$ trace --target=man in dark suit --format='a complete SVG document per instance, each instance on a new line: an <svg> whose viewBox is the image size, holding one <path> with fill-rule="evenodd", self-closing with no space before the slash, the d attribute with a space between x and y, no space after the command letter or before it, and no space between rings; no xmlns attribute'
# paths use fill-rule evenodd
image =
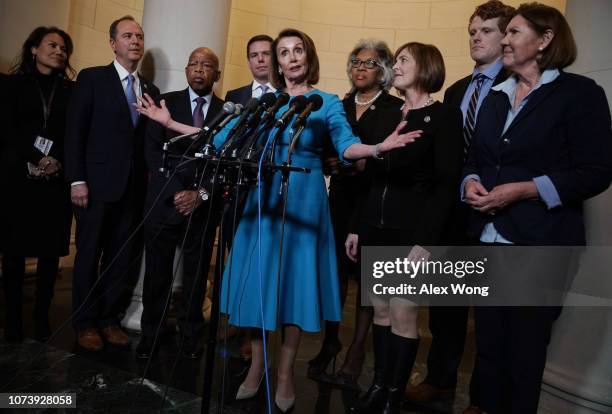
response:
<svg viewBox="0 0 612 414"><path fill-rule="evenodd" d="M129 265L135 219L140 213L146 182L146 175L142 148L146 119L138 115L133 105L144 92L157 97L160 91L136 71L144 52L144 34L139 24L129 15L112 22L110 29L110 45L117 57L109 66L88 68L80 71L68 113L65 152L66 176L71 185L71 196L76 218L76 254L73 277L73 296L74 326L77 333L77 342L82 348L92 351L102 350L103 344L98 328L110 345L127 346L130 340L118 325L119 302L123 287L122 279L126 275Z"/></svg>
<svg viewBox="0 0 612 414"><path fill-rule="evenodd" d="M244 86L227 92L224 100L244 105L250 98L254 97L258 98L265 93L277 91L269 81L269 73L271 61L271 48L273 40L270 36L262 34L252 37L247 44L247 53L248 65L253 77L253 81L249 84Z"/></svg>
<svg viewBox="0 0 612 414"><path fill-rule="evenodd" d="M158 327L164 322L167 311L168 298L172 289L174 253L177 246L182 248L183 277L181 302L178 321L182 337L182 354L189 358L197 358L200 354L199 339L204 323L202 309L205 293L205 282L211 258L217 221L216 212L212 211L203 186L196 177L196 163L191 163L179 166L183 160L170 160L167 165L171 171L168 177L160 171L163 144L177 134L152 121L146 130L145 154L151 177L146 202L146 211L152 210L145 223L146 266L143 291L142 337L136 349L136 357L148 359L157 347ZM213 51L207 48L198 48L191 53L185 71L189 88L161 95L174 120L201 128L222 109L223 101L213 94L213 85L220 78L219 61Z"/></svg>
<svg viewBox="0 0 612 414"><path fill-rule="evenodd" d="M514 8L495 0L477 6L469 21L470 55L475 62L473 73L455 82L445 91L444 102L461 108L464 119L464 153L469 151L471 138L481 104L493 86L508 78L501 61L502 52L501 41L503 39L506 26L511 18ZM414 387L409 387L406 394L410 400L422 403L454 395L457 378L457 370L463 354L469 307L429 306L429 327L432 334L432 341L427 362L428 372L424 382ZM448 243L454 245L466 245L473 242L467 237L467 222L468 208L460 202L458 197L446 238ZM477 390L471 389L472 406L465 410L464 414L477 413Z"/></svg>

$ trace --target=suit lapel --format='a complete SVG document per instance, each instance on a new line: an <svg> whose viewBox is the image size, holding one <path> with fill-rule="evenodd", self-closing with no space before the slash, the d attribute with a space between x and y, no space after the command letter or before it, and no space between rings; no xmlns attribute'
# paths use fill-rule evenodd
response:
<svg viewBox="0 0 612 414"><path fill-rule="evenodd" d="M182 93L180 98L175 108L173 108L174 112L173 116L176 116L176 121L187 124L193 126L193 117L190 97L188 87Z"/></svg>
<svg viewBox="0 0 612 414"><path fill-rule="evenodd" d="M121 111L124 115L125 121L128 122L131 127L133 127L131 116L127 100L123 86L122 81L119 76L115 68L113 63L107 66L107 72L109 79L110 89L112 94L115 95L115 99L112 100L120 103L119 106Z"/></svg>
<svg viewBox="0 0 612 414"><path fill-rule="evenodd" d="M510 105L508 97L505 93L491 90L489 96L493 95L494 99L493 99L495 111L496 116L498 123L502 125L502 131L507 118L509 109L510 109Z"/></svg>
<svg viewBox="0 0 612 414"><path fill-rule="evenodd" d="M215 94L213 92L210 105L208 109L206 118L204 122L206 126L212 118L220 111L221 111L223 105L223 101L221 99L217 98Z"/></svg>
<svg viewBox="0 0 612 414"><path fill-rule="evenodd" d="M472 77L470 75L460 81L460 83L458 86L458 92L456 96L457 101L453 104L460 107L464 96L471 82Z"/></svg>
<svg viewBox="0 0 612 414"><path fill-rule="evenodd" d="M523 108L519 113L513 120L506 132L507 133L519 122L524 118L539 105L559 86L561 79L558 78L554 81L544 85L542 85L529 97L527 102Z"/></svg>
<svg viewBox="0 0 612 414"><path fill-rule="evenodd" d="M245 104L251 99L252 95L252 89L253 83L251 82L247 87L243 88L243 93L242 100L243 104Z"/></svg>

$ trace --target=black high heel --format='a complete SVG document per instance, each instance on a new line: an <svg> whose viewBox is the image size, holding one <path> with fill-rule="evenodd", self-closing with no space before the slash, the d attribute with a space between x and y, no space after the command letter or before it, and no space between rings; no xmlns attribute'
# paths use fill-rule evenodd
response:
<svg viewBox="0 0 612 414"><path fill-rule="evenodd" d="M352 357L351 349L349 348L343 365L334 375L325 377L321 380L324 382L329 383L335 387L346 390L350 390L361 391L361 388L357 381L361 375L362 369L365 359L365 353L361 353L356 356ZM358 366L357 373L345 372L347 365L354 366ZM346 358L352 358L350 361Z"/></svg>
<svg viewBox="0 0 612 414"><path fill-rule="evenodd" d="M337 356L342 349L342 344L337 340L334 342L324 343L318 354L308 362L309 368L308 366L307 376L312 379L318 380L325 372L331 361L332 363L332 373L334 373Z"/></svg>

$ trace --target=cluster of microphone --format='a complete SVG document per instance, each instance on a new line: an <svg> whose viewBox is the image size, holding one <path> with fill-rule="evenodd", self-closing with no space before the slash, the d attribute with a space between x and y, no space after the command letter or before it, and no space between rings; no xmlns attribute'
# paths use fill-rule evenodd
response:
<svg viewBox="0 0 612 414"><path fill-rule="evenodd" d="M284 93L277 95L273 93L266 93L260 99L252 98L244 105L229 102L225 102L222 108L209 123L196 134L183 135L175 137L168 141L169 145L186 138L193 140L190 146L196 153L202 153L206 155L216 155L220 157L243 157L247 155L252 157L256 149L262 145L260 141L265 132L275 128L283 131L290 125L294 131L305 126L309 115L321 108L323 102L320 95L314 94L308 97L301 95L291 99L288 94ZM213 146L213 142L215 135L226 127L234 118L237 118L228 132L223 146L216 151ZM276 119L276 113L289 102L289 108L280 116Z"/></svg>
<svg viewBox="0 0 612 414"><path fill-rule="evenodd" d="M168 175L167 158L190 157L222 160L257 165L267 142L270 154L267 160L270 165L274 165L274 154L277 141L287 128L291 128L288 157L284 165L290 164L290 158L299 137L306 126L309 115L319 110L324 102L319 94L314 94L307 97L302 95L291 98L288 94L265 93L260 99L252 98L243 105L230 102L225 102L221 110L197 133L174 137L164 144L162 156L162 165L159 171ZM214 138L219 132L229 128L223 144L218 149L213 146ZM288 109L277 117L279 110L288 104ZM190 143L184 152L184 147L179 143ZM232 175L228 170L223 176Z"/></svg>

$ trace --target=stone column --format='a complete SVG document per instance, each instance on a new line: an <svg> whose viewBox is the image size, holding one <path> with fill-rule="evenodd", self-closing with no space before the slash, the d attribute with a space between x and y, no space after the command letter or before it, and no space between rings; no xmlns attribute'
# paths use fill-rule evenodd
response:
<svg viewBox="0 0 612 414"><path fill-rule="evenodd" d="M218 55L222 70L225 56L230 7L230 1L220 0L182 0L178 2L163 0L146 0L144 4L143 27L147 51L141 65L141 72L158 86L162 93L186 88L185 68L189 54L193 49L203 46L209 47ZM144 274L144 257L138 282L134 290L131 303L122 322L123 326L132 330L140 330L140 319L142 312L142 281ZM182 263L176 273L175 288L182 278ZM175 266L181 253L178 248L175 257ZM220 91L221 87L217 84L215 89Z"/></svg>
<svg viewBox="0 0 612 414"><path fill-rule="evenodd" d="M612 307L566 307L555 325L543 381L539 413L585 414L590 413L612 413ZM593 79L605 89L609 104L612 98L612 49L609 44L612 37L612 2L605 0L567 0L566 15L574 34L578 48L578 60L568 71L585 75ZM609 250L612 245L612 217L609 212L612 207L612 189L588 201L585 206L587 242L590 246L603 246ZM596 286L595 296L608 299L612 297L612 261L609 257L602 261L601 255L593 255L587 250L573 286ZM599 271L583 271L588 267ZM598 262L589 263L592 258Z"/></svg>
<svg viewBox="0 0 612 414"><path fill-rule="evenodd" d="M143 27L147 52L142 64L142 70L145 75L153 80L162 92L184 89L186 85L184 69L190 52L197 47L206 46L213 50L219 58L221 63L224 63L230 8L230 1L208 0L182 0L178 3L164 0L146 0L143 15Z"/></svg>

